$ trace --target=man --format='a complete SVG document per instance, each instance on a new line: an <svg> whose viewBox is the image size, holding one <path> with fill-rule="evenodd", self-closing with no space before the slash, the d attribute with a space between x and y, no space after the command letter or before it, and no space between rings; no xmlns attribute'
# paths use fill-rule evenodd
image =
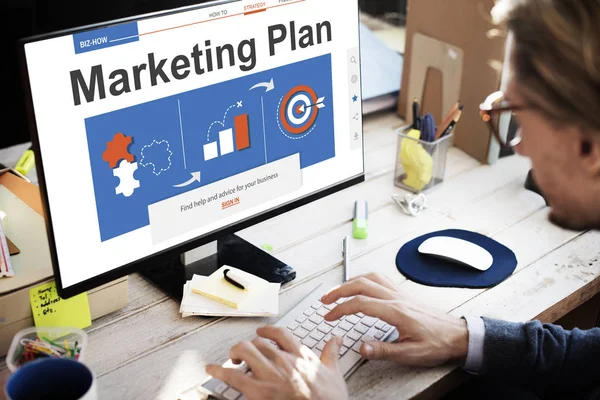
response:
<svg viewBox="0 0 600 400"><path fill-rule="evenodd" d="M511 143L517 152L531 159L535 179L551 208L550 219L562 227L579 230L600 227L600 0L501 0L494 9L493 16L505 24L512 36L510 62L512 78L503 101L497 93L482 104L482 115L492 126L492 132L498 133L493 123L500 112L512 112L520 127L520 136ZM555 325L543 325L539 322L512 323L477 317L458 318L423 306L405 295L386 279L375 274L354 279L329 292L322 300L327 305L347 296L351 299L335 307L325 318L329 320L361 312L381 319L398 328L400 339L394 343L364 343L361 348L362 357L373 360L385 359L412 366L434 366L446 363L457 363L469 371L491 379L496 377L506 385L520 386L542 398L593 398L600 395L600 329L567 331ZM337 364L338 338L328 342L320 360L307 348L299 346L289 333L272 327L258 329L258 339L235 346L231 352L231 359L246 361L253 371L252 377L214 365L206 368L210 374L235 386L250 399L347 399L348 393ZM266 339L275 341L281 350L271 345Z"/></svg>

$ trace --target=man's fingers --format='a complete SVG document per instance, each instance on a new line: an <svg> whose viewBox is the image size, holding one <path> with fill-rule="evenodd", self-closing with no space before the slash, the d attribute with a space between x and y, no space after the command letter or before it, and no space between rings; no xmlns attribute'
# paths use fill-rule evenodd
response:
<svg viewBox="0 0 600 400"><path fill-rule="evenodd" d="M328 293L322 297L321 301L326 304L331 304L339 299L361 295L378 299L387 300L392 300L395 298L396 294L386 286L365 277L360 277L351 280L340 286L333 289Z"/></svg>
<svg viewBox="0 0 600 400"><path fill-rule="evenodd" d="M325 365L330 368L334 368L335 370L339 370L339 352L342 342L342 337L334 337L328 341L323 350L321 357L321 362Z"/></svg>
<svg viewBox="0 0 600 400"><path fill-rule="evenodd" d="M395 302L371 298L359 295L337 306L323 317L329 321L334 321L346 315L356 314L361 312L369 316L381 319L386 322L395 326L402 322L398 320L401 316L397 309Z"/></svg>
<svg viewBox="0 0 600 400"><path fill-rule="evenodd" d="M373 360L390 360L406 366L434 366L440 363L433 361L438 358L430 359L427 357L422 344L416 343L396 343L373 341L363 343L360 350L361 355L366 359Z"/></svg>
<svg viewBox="0 0 600 400"><path fill-rule="evenodd" d="M271 362L257 349L253 343L247 341L243 341L232 347L230 351L230 359L235 360L240 360L246 362L247 365L259 379L271 379L279 377L279 373Z"/></svg>
<svg viewBox="0 0 600 400"><path fill-rule="evenodd" d="M274 341L281 349L296 356L301 357L302 355L300 351L300 345L293 335L283 328L271 326L266 326L257 329L257 334L261 337Z"/></svg>
<svg viewBox="0 0 600 400"><path fill-rule="evenodd" d="M210 364L206 366L206 372L213 377L222 381L232 386L243 393L248 394L257 389L255 381L249 376L238 370L230 368L225 368L218 365Z"/></svg>

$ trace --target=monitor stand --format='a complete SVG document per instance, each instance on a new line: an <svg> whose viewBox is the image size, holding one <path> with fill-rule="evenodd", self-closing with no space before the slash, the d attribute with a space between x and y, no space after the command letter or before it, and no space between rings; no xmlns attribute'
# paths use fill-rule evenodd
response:
<svg viewBox="0 0 600 400"><path fill-rule="evenodd" d="M183 286L194 274L207 276L214 272L224 265L232 266L272 282L286 283L292 281L296 275L295 271L288 265L236 235L228 235L218 240L183 254L175 259L164 262L155 262L142 268L140 274L174 299L181 301L183 293Z"/></svg>

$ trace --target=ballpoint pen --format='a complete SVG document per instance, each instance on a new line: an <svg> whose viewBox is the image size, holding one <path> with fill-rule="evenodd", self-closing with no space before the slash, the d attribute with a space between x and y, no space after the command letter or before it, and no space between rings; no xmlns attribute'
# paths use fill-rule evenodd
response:
<svg viewBox="0 0 600 400"><path fill-rule="evenodd" d="M349 279L349 261L350 263L349 254L349 238L350 237L346 236L343 241L342 246L343 260L343 264L344 282L347 282Z"/></svg>

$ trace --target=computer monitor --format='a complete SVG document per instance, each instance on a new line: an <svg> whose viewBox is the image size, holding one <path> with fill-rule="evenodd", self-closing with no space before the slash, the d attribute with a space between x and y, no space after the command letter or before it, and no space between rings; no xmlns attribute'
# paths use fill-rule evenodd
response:
<svg viewBox="0 0 600 400"><path fill-rule="evenodd" d="M263 271L269 268L289 279L289 267L231 234L242 229L364 180L360 81L359 16L357 0L270 0L259 2L243 1L211 2L24 39L21 46L29 118L47 224L53 266L59 294L67 298L141 269L153 282L178 299L191 270L171 261L181 254L219 239L219 252L211 261L246 269L252 264Z"/></svg>

